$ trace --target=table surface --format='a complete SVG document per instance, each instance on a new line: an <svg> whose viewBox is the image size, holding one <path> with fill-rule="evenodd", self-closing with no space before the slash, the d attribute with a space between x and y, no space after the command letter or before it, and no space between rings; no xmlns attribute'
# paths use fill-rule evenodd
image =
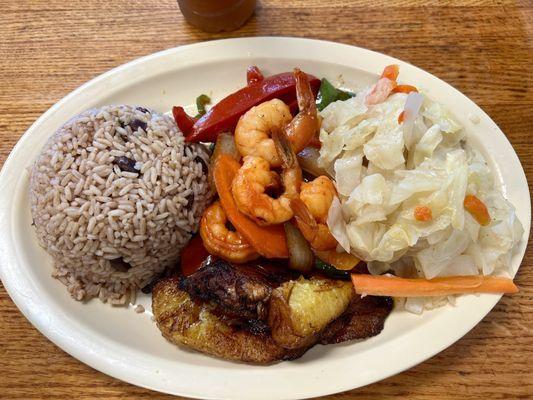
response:
<svg viewBox="0 0 533 400"><path fill-rule="evenodd" d="M255 16L243 28L228 34L206 34L186 24L174 0L0 0L0 166L19 138L35 119L57 101L84 82L120 64L166 48L217 38L266 35L297 36L330 40L364 47L394 56L418 66L450 83L482 107L504 131L518 154L531 186L533 178L533 73L533 3L526 1L492 1L470 0L453 1L317 0L260 0ZM401 374L366 387L332 396L327 399L379 399L397 396L413 399L531 398L533 391L533 253L531 245L515 281L522 288L519 294L503 298L490 314L465 337L435 357ZM135 387L104 375L72 358L42 336L21 314L0 284L0 398L16 399L66 398L71 399L166 399L171 397Z"/></svg>

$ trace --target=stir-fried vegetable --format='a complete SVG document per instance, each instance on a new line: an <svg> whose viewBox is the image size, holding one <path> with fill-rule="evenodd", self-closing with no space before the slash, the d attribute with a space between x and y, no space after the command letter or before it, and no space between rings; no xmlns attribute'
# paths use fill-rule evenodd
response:
<svg viewBox="0 0 533 400"><path fill-rule="evenodd" d="M350 98L355 96L355 94L350 92L344 91L336 88L324 77L321 81L320 88L317 98L317 107L320 112L327 106L331 103L340 100L346 100Z"/></svg>
<svg viewBox="0 0 533 400"><path fill-rule="evenodd" d="M240 167L239 163L226 154L222 154L216 161L214 168L214 179L216 187L220 200L229 220L238 232L255 248L258 253L267 258L286 258L289 256L284 228L280 225L260 226L239 211L231 193L231 185L236 173Z"/></svg>
<svg viewBox="0 0 533 400"><path fill-rule="evenodd" d="M177 115L181 118L176 118L176 122L181 130L185 135L188 142L214 142L219 133L226 131L233 131L240 117L252 107L271 99L277 98L289 105L295 103L296 96L295 85L295 80L292 72L286 72L262 79L243 88L226 97L216 104L203 116L191 126L189 120L185 119L182 115ZM315 95L318 90L321 81L308 74L309 82Z"/></svg>
<svg viewBox="0 0 533 400"><path fill-rule="evenodd" d="M350 273L351 272L337 269L331 265L323 261L316 257L315 262L315 267L328 277L333 279L346 280L350 280Z"/></svg>
<svg viewBox="0 0 533 400"><path fill-rule="evenodd" d="M320 155L319 150L313 147L305 147L297 156L300 167L302 168L302 170L316 177L322 175L330 176L330 174L324 169L318 165L318 159Z"/></svg>
<svg viewBox="0 0 533 400"><path fill-rule="evenodd" d="M188 115L185 111L182 106L174 106L172 110L173 116L180 130L184 135L191 131L193 127L196 122L196 119Z"/></svg>
<svg viewBox="0 0 533 400"><path fill-rule="evenodd" d="M203 245L202 239L199 235L195 235L189 242L181 251L180 260L181 271L184 276L188 276L194 273L210 255Z"/></svg>
<svg viewBox="0 0 533 400"><path fill-rule="evenodd" d="M211 98L204 94L201 94L201 95L197 97L196 102L198 113L195 117L195 118L199 118L205 114L206 112L205 106L211 103Z"/></svg>
<svg viewBox="0 0 533 400"><path fill-rule="evenodd" d="M479 198L473 195L467 195L464 200L464 207L480 225L485 226L489 225L491 220L490 215L486 206Z"/></svg>
<svg viewBox="0 0 533 400"><path fill-rule="evenodd" d="M289 268L305 273L310 272L313 267L314 255L308 243L299 230L290 222L286 222L284 226L289 254Z"/></svg>
<svg viewBox="0 0 533 400"><path fill-rule="evenodd" d="M334 267L339 270L348 271L352 270L360 261L360 259L353 255L349 253L343 252L340 253L335 250L329 250L321 251L315 250L315 254L318 258Z"/></svg>
<svg viewBox="0 0 533 400"><path fill-rule="evenodd" d="M352 281L355 287L356 293L377 296L408 297L443 296L449 295L472 293L517 293L518 289L511 279L491 276L459 276L436 278L428 280L424 279L409 279L390 276L381 276L358 274L352 274Z"/></svg>
<svg viewBox="0 0 533 400"><path fill-rule="evenodd" d="M263 80L264 78L263 74L261 72L257 66L249 66L247 70L247 81L248 85L252 85Z"/></svg>
<svg viewBox="0 0 533 400"><path fill-rule="evenodd" d="M234 137L232 134L224 132L219 135L216 142L213 152L211 156L211 163L214 167L214 163L221 155L225 154L237 161L240 159L240 155L236 147Z"/></svg>

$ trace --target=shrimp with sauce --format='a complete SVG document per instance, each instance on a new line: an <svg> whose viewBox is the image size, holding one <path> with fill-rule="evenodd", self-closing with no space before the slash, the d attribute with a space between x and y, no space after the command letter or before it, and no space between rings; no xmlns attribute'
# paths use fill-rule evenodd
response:
<svg viewBox="0 0 533 400"><path fill-rule="evenodd" d="M286 133L282 129L273 131L272 138L282 165L281 180L271 169L270 163L262 157L248 155L244 157L242 166L237 173L232 183L232 194L239 210L261 225L279 224L288 221L294 216L290 203L292 199L298 198L302 179L302 172ZM273 198L268 193L269 189L279 187L280 181L284 191L279 197Z"/></svg>
<svg viewBox="0 0 533 400"><path fill-rule="evenodd" d="M205 211L200 224L200 233L205 247L210 253L221 257L229 261L240 263L246 262L260 257L253 247L243 238L239 232L228 229L227 224L228 223L225 211L219 201L216 201Z"/></svg>
<svg viewBox="0 0 533 400"><path fill-rule="evenodd" d="M271 134L284 128L295 153L300 152L318 134L320 123L314 96L307 75L295 67L294 74L296 85L296 91L299 113L293 118L287 105L279 99L275 99L262 103L246 112L240 119L237 124L234 135L237 148L242 156L258 156L268 161L272 167L278 167L282 164Z"/></svg>
<svg viewBox="0 0 533 400"><path fill-rule="evenodd" d="M282 101L278 99L272 99L253 107L240 118L235 129L234 137L237 148L239 152L242 156L258 156L268 161L271 166L279 167L281 163L279 158L276 152L274 142L270 136L273 131L282 129L291 121L292 117L289 107Z"/></svg>
<svg viewBox="0 0 533 400"><path fill-rule="evenodd" d="M337 242L330 232L327 223L327 218L330 206L337 193L332 181L327 176L320 176L310 182L306 183L302 183L299 198L291 200L291 205L298 227L313 249L318 250L330 250L336 248Z"/></svg>

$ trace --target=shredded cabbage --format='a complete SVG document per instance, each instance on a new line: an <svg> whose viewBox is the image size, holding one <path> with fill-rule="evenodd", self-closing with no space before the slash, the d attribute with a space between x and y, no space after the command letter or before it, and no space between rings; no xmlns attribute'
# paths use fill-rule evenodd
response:
<svg viewBox="0 0 533 400"><path fill-rule="evenodd" d="M370 272L376 274L391 272L398 276L432 278L445 276L485 274L508 272L513 252L523 235L523 229L515 214L514 208L494 185L494 178L482 154L465 143L465 131L443 106L418 93L405 94L398 93L390 96L384 102L373 105L364 105L362 96L332 103L321 112L323 121L320 139L322 144L319 160L322 166L333 173L339 196L331 207L327 222L330 229L344 250L349 251L366 261ZM488 226L481 226L464 208L463 203L466 195L476 195L487 207L492 221ZM407 299L404 306L407 310L419 313L426 309L453 301L453 296L439 298ZM418 221L414 216L414 208L421 205L431 208L432 218L428 221ZM405 111L403 124L397 120L401 111Z"/></svg>

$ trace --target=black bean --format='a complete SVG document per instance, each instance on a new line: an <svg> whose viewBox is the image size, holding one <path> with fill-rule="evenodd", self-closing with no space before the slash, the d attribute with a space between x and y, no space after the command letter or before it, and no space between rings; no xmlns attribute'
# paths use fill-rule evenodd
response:
<svg viewBox="0 0 533 400"><path fill-rule="evenodd" d="M135 173L139 173L139 172L135 167L136 161L127 157L123 156L119 156L121 157L115 157L114 161L113 161L122 171Z"/></svg>
<svg viewBox="0 0 533 400"><path fill-rule="evenodd" d="M111 267L115 269L116 271L121 272L127 272L131 267L131 265L126 262L121 258L119 258L110 261Z"/></svg>
<svg viewBox="0 0 533 400"><path fill-rule="evenodd" d="M147 109L143 107L136 107L137 110L142 112L145 113L149 113L151 112Z"/></svg>
<svg viewBox="0 0 533 400"><path fill-rule="evenodd" d="M200 156L196 156L194 159L194 162L197 163L201 163L202 167L202 170L205 176L208 173L209 169L207 162L202 158Z"/></svg>
<svg viewBox="0 0 533 400"><path fill-rule="evenodd" d="M141 128L145 131L146 131L147 125L147 123L138 119L135 119L129 123L129 125L132 131L133 132L137 131L140 127Z"/></svg>
<svg viewBox="0 0 533 400"><path fill-rule="evenodd" d="M187 208L191 207L194 201L194 193L190 193L190 194L186 196L187 204L184 206Z"/></svg>

